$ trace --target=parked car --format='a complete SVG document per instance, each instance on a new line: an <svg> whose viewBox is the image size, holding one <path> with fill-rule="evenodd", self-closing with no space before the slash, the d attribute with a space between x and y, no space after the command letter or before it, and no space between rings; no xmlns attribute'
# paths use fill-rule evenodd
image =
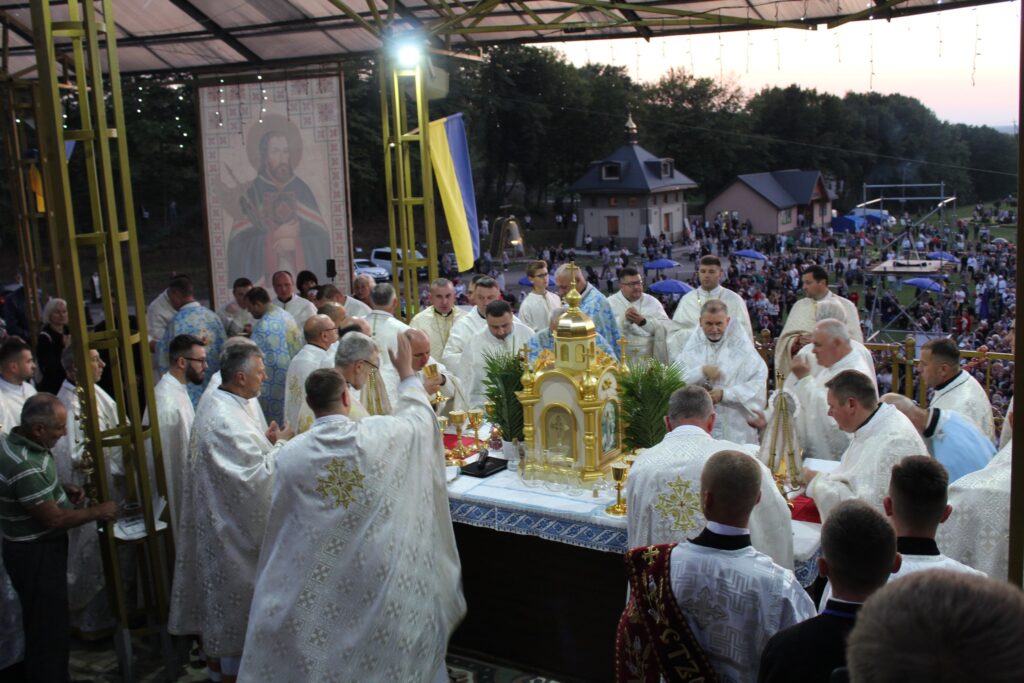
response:
<svg viewBox="0 0 1024 683"><path fill-rule="evenodd" d="M391 272L392 258L392 253L390 247L378 247L371 250L370 260L377 266ZM417 271L417 277L421 280L425 280L428 276L428 270L426 266L420 266ZM417 250L414 255L418 259L424 259L423 254ZM398 254L400 257L401 251L399 248ZM402 274L399 274L400 279Z"/></svg>
<svg viewBox="0 0 1024 683"><path fill-rule="evenodd" d="M368 259L354 259L354 267L356 275L368 275L373 278L376 283L390 282L392 279L390 269L381 268L372 261Z"/></svg>

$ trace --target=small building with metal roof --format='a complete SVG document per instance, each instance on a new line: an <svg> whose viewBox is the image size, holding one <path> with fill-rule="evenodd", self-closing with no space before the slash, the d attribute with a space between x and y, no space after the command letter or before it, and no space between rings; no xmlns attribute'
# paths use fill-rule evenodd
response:
<svg viewBox="0 0 1024 683"><path fill-rule="evenodd" d="M729 212L733 218L742 221L750 221L753 232L763 234L783 234L805 226L823 227L831 223L832 200L837 196L830 191L820 171L791 170L784 170L740 175L720 192L708 201L705 208L705 218L710 222L723 212Z"/></svg>

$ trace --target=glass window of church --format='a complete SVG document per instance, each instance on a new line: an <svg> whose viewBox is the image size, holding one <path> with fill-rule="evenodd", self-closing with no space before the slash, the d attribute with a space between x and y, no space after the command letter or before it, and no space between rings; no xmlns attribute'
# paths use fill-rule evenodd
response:
<svg viewBox="0 0 1024 683"><path fill-rule="evenodd" d="M673 171L672 164L672 160L662 160L662 177L664 178L671 177Z"/></svg>
<svg viewBox="0 0 1024 683"><path fill-rule="evenodd" d="M602 168L602 180L617 180L621 177L619 164L605 164Z"/></svg>
<svg viewBox="0 0 1024 683"><path fill-rule="evenodd" d="M610 196L608 199L608 206L611 207L617 207L618 205L618 198L614 196Z"/></svg>

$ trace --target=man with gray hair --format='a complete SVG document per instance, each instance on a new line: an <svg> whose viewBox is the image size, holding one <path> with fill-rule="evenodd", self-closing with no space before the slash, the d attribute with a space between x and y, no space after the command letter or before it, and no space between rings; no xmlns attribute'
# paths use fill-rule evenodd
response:
<svg viewBox="0 0 1024 683"><path fill-rule="evenodd" d="M397 350L397 336L411 328L394 316L399 308L399 301L394 288L391 284L383 283L375 286L371 292L372 310L366 319L371 329L371 334L380 352L380 359L378 377L386 393L388 406L394 402L399 381L397 374L389 359L388 352ZM371 413L375 414L371 406ZM390 411L384 410L384 414Z"/></svg>
<svg viewBox="0 0 1024 683"><path fill-rule="evenodd" d="M380 365L380 352L372 337L359 330L358 326L354 325L340 331L342 335L336 345L335 355L331 359L333 367L324 369L337 369L345 380L348 388L349 408L347 415L352 420L359 420L371 416L361 401L362 392L369 382L370 377ZM296 432L302 434L311 427L315 419L315 414L306 401L300 409L296 425Z"/></svg>
<svg viewBox="0 0 1024 683"><path fill-rule="evenodd" d="M168 627L175 635L200 635L207 656L219 659L223 680L233 681L238 672L255 580L256 567L269 507L277 452L293 432L272 422L266 431L249 410L249 401L258 396L265 377L263 354L259 349L246 343L229 346L221 356L222 383L198 413L193 428L191 451L192 464L182 504L176 563Z"/></svg>
<svg viewBox="0 0 1024 683"><path fill-rule="evenodd" d="M615 359L619 357L619 342L621 333L613 310L607 299L603 296L597 288L589 284L582 269L574 263L570 262L559 266L555 274L556 286L560 295L564 299L573 287L580 295L579 309L591 318L598 333L602 335L609 344L615 351Z"/></svg>
<svg viewBox="0 0 1024 683"><path fill-rule="evenodd" d="M847 308L839 302L838 297L824 299L814 308L815 324L826 319L835 319L846 325L847 321ZM811 375L816 376L820 374L823 368L818 362L813 351L813 344L809 343L800 348L795 357L805 360L809 366ZM866 366L874 367L874 360L870 352L863 343L850 336L850 344L853 350L862 356Z"/></svg>
<svg viewBox="0 0 1024 683"><path fill-rule="evenodd" d="M804 456L837 461L850 442L850 436L841 430L828 413L826 384L841 372L851 370L859 372L869 379L877 394L877 382L873 364L866 358L854 351L846 325L835 319L823 319L816 324L811 335L812 351L822 369L817 376L812 376L808 363L799 356L793 359L791 366L791 376L787 383L787 389L792 388L799 405L796 421L799 442L804 448Z"/></svg>
<svg viewBox="0 0 1024 683"><path fill-rule="evenodd" d="M3 535L3 564L20 599L25 640L23 680L36 682L67 681L70 644L68 589L68 540L65 531L99 521L113 522L118 513L118 505L110 500L88 508L84 491L78 486L60 481L50 450L65 433L68 415L63 405L53 394L39 393L24 401L19 417L20 424L0 437L0 529Z"/></svg>
<svg viewBox="0 0 1024 683"><path fill-rule="evenodd" d="M696 384L707 389L716 406L718 416L712 436L740 443L758 444L758 430L748 423L757 411L764 409L768 367L755 348L751 339L736 321L731 320L726 303L718 298L705 301L701 309L698 328L688 339L676 362L682 369L684 382L691 385Z"/></svg>
<svg viewBox="0 0 1024 683"><path fill-rule="evenodd" d="M439 278L431 282L429 290L430 305L415 315L409 323L410 327L424 331L429 336L431 356L438 359L442 358L445 347L456 322L467 314L455 305L455 289L451 281L445 278Z"/></svg>
<svg viewBox="0 0 1024 683"><path fill-rule="evenodd" d="M660 443L642 452L632 466L626 488L629 512L627 525L629 547L675 542L682 543L704 525L705 519L700 508L698 494L701 473L707 460L720 450L738 450L750 456L761 472L761 501L753 510L749 521L752 545L784 567L793 568L792 530L789 509L766 466L756 460L753 447L711 437L717 417L711 397L704 388L692 384L674 392L669 401L666 423L667 433Z"/></svg>

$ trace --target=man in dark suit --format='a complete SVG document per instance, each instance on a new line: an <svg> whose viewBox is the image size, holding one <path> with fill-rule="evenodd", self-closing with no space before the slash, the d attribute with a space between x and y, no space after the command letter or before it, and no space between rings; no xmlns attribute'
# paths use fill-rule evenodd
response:
<svg viewBox="0 0 1024 683"><path fill-rule="evenodd" d="M829 682L834 671L846 666L845 649L847 638L854 625L858 610L869 595L885 585L891 572L899 570L900 559L897 553L895 532L887 520L866 502L854 499L845 501L835 508L825 521L821 536L823 556L818 559L819 573L828 578L832 586L832 598L827 601L824 611L818 616L778 632L769 640L762 653L758 680L762 683L797 681L802 683Z"/></svg>

